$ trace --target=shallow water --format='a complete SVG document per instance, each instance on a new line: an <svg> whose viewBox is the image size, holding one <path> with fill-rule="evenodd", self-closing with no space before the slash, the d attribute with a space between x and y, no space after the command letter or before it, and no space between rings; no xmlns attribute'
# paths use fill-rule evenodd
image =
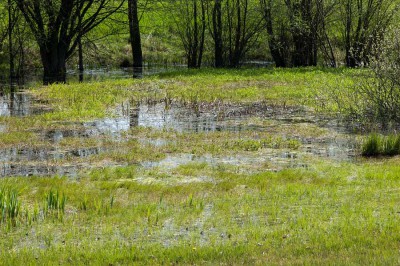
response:
<svg viewBox="0 0 400 266"><path fill-rule="evenodd" d="M260 103L249 105L230 105L219 103L195 105L184 105L176 102L170 103L161 102L153 104L125 102L116 108L114 117L94 120L90 122L65 124L65 129L42 130L36 133L44 140L50 143L49 147L34 148L24 147L13 147L5 149L0 149L0 176L61 175L75 176L79 170L92 167L88 165L74 165L74 158L85 158L113 150L109 146L105 148L100 140L94 147L75 149L60 148L59 144L63 139L71 137L79 139L97 138L104 136L118 142L126 141L121 133L136 127L148 127L158 130L173 130L178 132L203 133L221 131L239 132L250 131L262 131L269 132L279 127L298 125L312 125L327 129L335 134L322 138L302 138L285 133L283 138L296 139L303 143L297 151L274 149L263 149L259 152L236 155L216 156L208 155L198 156L191 154L168 154L165 159L157 162L144 162L140 164L144 169L155 168L167 171L188 163L206 163L214 167L221 165L230 165L239 168L238 172L251 173L268 170L275 171L287 168L300 167L307 167L308 156L314 156L334 159L340 161L353 159L356 154L357 147L355 137L350 134L346 133L346 128L338 123L317 116L311 111L301 108L286 108L270 106ZM10 116L26 116L36 114L35 107L38 103L29 94L16 93L4 94L0 99L1 107L0 114ZM147 139L139 139L139 143L146 145L163 146L169 143L165 140L161 138L155 140ZM253 117L260 121L270 121L266 124L252 122ZM0 132L8 130L0 126ZM48 110L43 105L41 111Z"/></svg>
<svg viewBox="0 0 400 266"><path fill-rule="evenodd" d="M10 92L5 92L0 89L0 116L23 116L34 115L42 113L50 110L44 106L40 101L34 99L30 94L19 91L19 92L12 91Z"/></svg>

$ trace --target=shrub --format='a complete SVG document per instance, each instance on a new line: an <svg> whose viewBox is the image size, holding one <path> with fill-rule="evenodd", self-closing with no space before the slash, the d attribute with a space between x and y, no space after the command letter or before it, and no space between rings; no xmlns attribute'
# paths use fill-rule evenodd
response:
<svg viewBox="0 0 400 266"><path fill-rule="evenodd" d="M321 108L337 111L345 118L358 124L360 123L364 126L377 125L383 129L389 129L400 124L400 30L393 30L387 33L384 40L380 41L370 59L369 69L358 73L359 75L354 78L354 84L343 84L339 79L335 86L327 89L325 92L317 92L321 94L316 97L319 101L323 100L324 104ZM315 103L319 106L321 103Z"/></svg>

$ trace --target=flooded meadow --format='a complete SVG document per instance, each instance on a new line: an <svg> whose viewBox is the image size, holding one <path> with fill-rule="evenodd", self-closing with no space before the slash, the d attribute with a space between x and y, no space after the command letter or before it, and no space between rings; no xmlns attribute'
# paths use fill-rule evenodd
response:
<svg viewBox="0 0 400 266"><path fill-rule="evenodd" d="M272 69L216 70L212 69L166 73L139 79L119 79L0 90L0 233L4 236L0 242L0 261L15 265L26 262L70 264L229 264L324 264L334 261L340 264L366 264L379 258L379 262L395 265L398 261L398 243L400 228L400 160L398 156L365 157L361 155L367 132L361 128L344 121L335 110L322 112L320 96L331 86L346 86L354 83L354 73L359 70Z"/></svg>
<svg viewBox="0 0 400 266"><path fill-rule="evenodd" d="M205 163L214 167L225 165L249 173L253 173L267 170L276 171L287 168L308 167L307 161L317 157L341 162L356 160L356 156L359 152L356 136L349 131L344 124L336 120L317 114L305 106L295 106L285 107L273 105L263 102L247 104L205 103L183 103L170 100L146 102L127 99L117 105L109 117L83 122L70 121L66 124L55 121L46 128L34 129L29 133L34 134L41 144L32 146L23 143L0 148L0 176L50 176L55 175L76 177L79 172L102 166L100 161L108 157L108 166L129 165L133 163L144 170L156 168L160 171L170 171L179 166L192 163ZM222 147L220 151L216 152L205 149L198 154L189 152L166 152L162 159L145 161L112 160L114 153L129 153L129 144L134 140L138 146L161 151L171 146L184 146L188 144L173 135L202 135L196 141L196 145L209 145L209 141L215 142L220 141L217 134L232 138L235 147ZM51 107L28 92L17 91L10 93L3 92L0 101L0 116L17 117L26 118L51 111ZM160 135L152 139L139 131L150 131L152 135ZM0 125L3 133L7 133L7 125Z"/></svg>

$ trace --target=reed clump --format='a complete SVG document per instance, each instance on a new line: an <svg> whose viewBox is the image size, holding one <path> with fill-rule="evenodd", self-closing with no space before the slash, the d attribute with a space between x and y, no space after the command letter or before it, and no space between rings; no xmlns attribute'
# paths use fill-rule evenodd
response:
<svg viewBox="0 0 400 266"><path fill-rule="evenodd" d="M385 136L374 133L367 137L362 146L362 156L368 157L387 156L393 156L400 155L400 135L393 135Z"/></svg>
<svg viewBox="0 0 400 266"><path fill-rule="evenodd" d="M18 198L18 193L16 190L7 188L1 188L0 191L0 224L4 224L14 226L16 226L20 213L21 208L21 204Z"/></svg>

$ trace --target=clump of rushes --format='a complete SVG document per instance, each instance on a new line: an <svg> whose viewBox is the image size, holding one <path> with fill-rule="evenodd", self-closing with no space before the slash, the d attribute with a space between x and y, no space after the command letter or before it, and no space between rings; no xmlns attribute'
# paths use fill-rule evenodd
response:
<svg viewBox="0 0 400 266"><path fill-rule="evenodd" d="M0 212L1 218L0 223L7 224L7 225L16 226L18 217L20 213L21 206L20 202L18 198L18 193L16 190L12 189L7 189L3 188L1 189L0 190Z"/></svg>
<svg viewBox="0 0 400 266"><path fill-rule="evenodd" d="M60 219L61 220L65 211L66 196L64 194L60 194L58 190L55 192L51 189L45 196L45 206L44 213L46 214L50 214L54 211L56 211L58 219Z"/></svg>
<svg viewBox="0 0 400 266"><path fill-rule="evenodd" d="M396 136L397 135L391 135L387 137L386 137L384 141L383 150L383 154L388 156L392 156L399 155L400 153L400 135Z"/></svg>
<svg viewBox="0 0 400 266"><path fill-rule="evenodd" d="M373 133L365 141L362 146L362 156L368 157L381 156L381 155L386 156L395 156L400 154L400 135L383 136Z"/></svg>
<svg viewBox="0 0 400 266"><path fill-rule="evenodd" d="M376 156L380 155L381 138L378 134L374 133L370 135L369 136L364 142L362 146L362 155L368 157Z"/></svg>

